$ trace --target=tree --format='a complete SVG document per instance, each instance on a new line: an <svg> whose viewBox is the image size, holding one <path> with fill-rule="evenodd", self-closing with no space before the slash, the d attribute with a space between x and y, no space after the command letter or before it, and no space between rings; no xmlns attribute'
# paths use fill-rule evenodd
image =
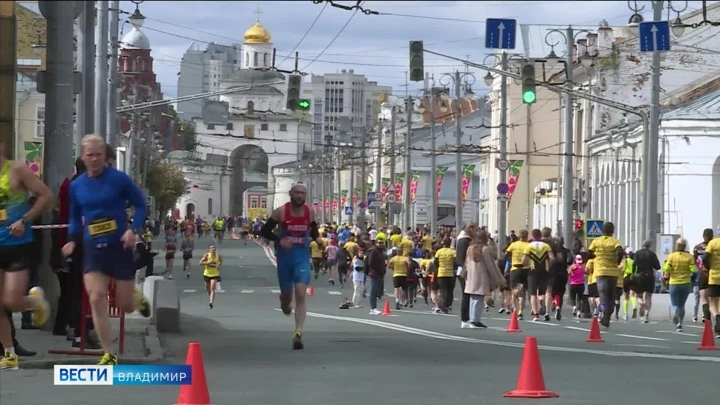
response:
<svg viewBox="0 0 720 405"><path fill-rule="evenodd" d="M189 189L189 185L179 167L168 162L155 160L151 163L148 169L147 180L147 187L149 194L154 197L155 201L156 209L163 213L173 208L181 197L187 193Z"/></svg>
<svg viewBox="0 0 720 405"><path fill-rule="evenodd" d="M182 150L193 152L197 151L196 150L197 144L197 139L195 127L193 123L183 122L179 124L179 130L178 132L182 142Z"/></svg>

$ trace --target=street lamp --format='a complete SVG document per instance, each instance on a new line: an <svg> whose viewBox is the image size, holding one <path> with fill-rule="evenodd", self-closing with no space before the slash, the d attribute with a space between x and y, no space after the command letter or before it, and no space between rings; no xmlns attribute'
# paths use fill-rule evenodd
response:
<svg viewBox="0 0 720 405"><path fill-rule="evenodd" d="M628 26L632 28L631 32L636 36L638 35L638 30L639 24L645 20L640 13L644 10L645 6L638 6L637 1L628 1L628 7L633 13L628 21Z"/></svg>
<svg viewBox="0 0 720 405"><path fill-rule="evenodd" d="M43 40L43 36L47 35L43 25L47 26L45 20L41 18L35 18L32 25L32 29L36 36L36 42L31 45L33 51L36 55L40 55L44 52L47 47Z"/></svg>
<svg viewBox="0 0 720 405"><path fill-rule="evenodd" d="M139 4L143 3L143 1L136 0L131 2L135 4L135 10L133 14L128 17L129 21L134 28L138 29L143 26L145 18L139 10Z"/></svg>
<svg viewBox="0 0 720 405"><path fill-rule="evenodd" d="M707 11L707 1L702 1L702 14L703 20L696 23L686 24L681 21L680 14L686 10L688 5L688 1L683 1L684 4L682 8L676 7L674 3L669 1L669 9L677 14L676 19L671 24L671 29L674 36L679 37L683 35L686 28L690 28L695 29L704 26L709 26L716 27L720 26L720 21L712 21L708 20Z"/></svg>
<svg viewBox="0 0 720 405"><path fill-rule="evenodd" d="M455 122L456 126L455 131L456 138L455 143L456 150L455 154L456 196L456 210L455 214L456 220L456 232L459 232L464 225L463 217L462 180L462 156L461 152L462 142L462 98L471 100L474 95L473 93L468 94L466 90L465 96L461 96L461 89L464 81L465 88L468 89L475 83L476 79L473 73L456 71L454 74L442 74L439 79L440 85L446 86L453 82L455 86L456 107L455 114Z"/></svg>

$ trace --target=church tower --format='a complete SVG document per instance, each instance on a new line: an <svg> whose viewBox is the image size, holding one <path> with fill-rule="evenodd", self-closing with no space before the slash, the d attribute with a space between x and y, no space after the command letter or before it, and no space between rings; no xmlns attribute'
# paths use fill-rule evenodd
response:
<svg viewBox="0 0 720 405"><path fill-rule="evenodd" d="M245 40L243 48L243 69L251 69L268 68L272 67L272 51L271 34L260 22L260 16L261 12L259 9L255 12L257 16L256 23L245 32L244 37Z"/></svg>

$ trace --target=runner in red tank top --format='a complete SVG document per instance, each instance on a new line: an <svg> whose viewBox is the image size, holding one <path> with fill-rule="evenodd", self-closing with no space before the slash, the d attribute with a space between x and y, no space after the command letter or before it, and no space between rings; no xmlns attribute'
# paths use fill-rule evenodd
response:
<svg viewBox="0 0 720 405"><path fill-rule="evenodd" d="M307 287L310 282L310 257L309 246L310 240L315 240L319 245L323 245L314 213L306 204L306 186L301 182L295 182L290 191L290 202L274 210L272 214L261 230L261 236L275 242L276 249L278 280L281 291L280 295L281 307L283 313L289 316L292 312L293 295L295 299L295 331L293 339L293 349L298 350L303 349L302 332L307 313L306 302L306 293ZM274 228L279 225L280 231L280 237L273 233Z"/></svg>

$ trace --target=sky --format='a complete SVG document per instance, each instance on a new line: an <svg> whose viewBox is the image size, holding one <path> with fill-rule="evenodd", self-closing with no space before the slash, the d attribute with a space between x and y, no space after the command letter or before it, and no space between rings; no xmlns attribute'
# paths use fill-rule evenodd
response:
<svg viewBox="0 0 720 405"><path fill-rule="evenodd" d="M412 40L424 40L425 48L482 63L490 52L484 47L485 18L512 18L523 24L594 26L604 19L612 26L625 26L632 13L625 1L365 1L363 8L378 12L382 15L367 15L305 0L290 1L144 1L139 7L146 20L142 31L150 38L155 72L166 97L175 97L177 90L177 79L183 54L193 42L203 48L210 42L223 44L242 43L244 31L254 24L259 9L261 23L271 32L279 63L295 48L300 56L299 69L309 74L337 73L342 69L351 69L382 85L392 86L394 96L417 95L422 83L406 82L409 59L408 42ZM438 78L443 74L466 68L458 62L430 55L425 55L425 70ZM651 19L651 1L638 1L646 21ZM482 79L485 73L472 70L477 78L474 89L484 90ZM135 5L130 1L121 1L121 10L133 13ZM293 59L288 59L276 68L293 70ZM700 8L700 1L687 2L688 12ZM339 1L335 3L351 6L356 1ZM686 2L672 2L678 7L685 6ZM123 24L126 33L130 24Z"/></svg>

